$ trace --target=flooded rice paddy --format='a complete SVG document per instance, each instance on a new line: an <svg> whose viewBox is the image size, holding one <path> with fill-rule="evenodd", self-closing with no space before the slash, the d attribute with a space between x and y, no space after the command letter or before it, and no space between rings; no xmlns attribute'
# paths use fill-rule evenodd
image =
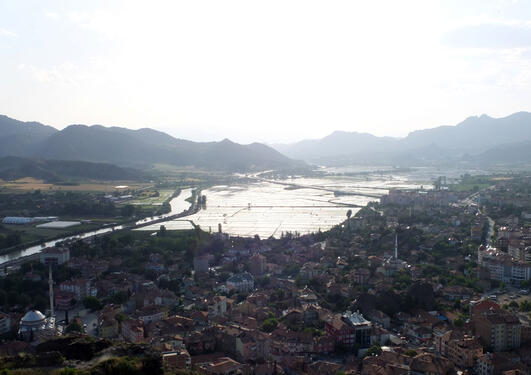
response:
<svg viewBox="0 0 531 375"><path fill-rule="evenodd" d="M159 230L161 223L169 230L190 229L191 222L200 226L203 230L216 232L220 223L224 233L241 236L280 237L283 232L298 232L302 234L327 230L345 220L347 211L351 209L353 215L369 202L377 200L391 188L419 188L421 184L410 180L405 176L372 176L358 177L295 178L271 181L267 180L258 180L254 183L230 186L220 185L201 191L207 198L207 206L195 214L182 218L139 228L139 230ZM186 199L186 195L182 194L174 200ZM428 182L424 184L426 188L431 187Z"/></svg>

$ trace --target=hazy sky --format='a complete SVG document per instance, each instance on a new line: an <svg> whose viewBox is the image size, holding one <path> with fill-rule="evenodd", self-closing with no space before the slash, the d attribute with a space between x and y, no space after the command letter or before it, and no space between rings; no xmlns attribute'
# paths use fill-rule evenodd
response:
<svg viewBox="0 0 531 375"><path fill-rule="evenodd" d="M262 141L273 142L322 137L335 130L361 131L381 135L405 136L411 130L456 123L471 115L488 114L497 118L521 110L531 111L531 1L372 1L251 0L233 1L109 1L0 0L0 113L22 120L36 120L60 128L73 123L115 125L133 128L152 127L182 138L197 140L217 140L227 137L240 142Z"/></svg>

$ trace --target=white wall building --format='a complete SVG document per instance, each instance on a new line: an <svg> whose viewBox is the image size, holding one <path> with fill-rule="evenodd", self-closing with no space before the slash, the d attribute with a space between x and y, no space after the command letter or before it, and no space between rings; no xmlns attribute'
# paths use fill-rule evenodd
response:
<svg viewBox="0 0 531 375"><path fill-rule="evenodd" d="M40 254L40 259L41 263L46 264L56 264L60 265L65 263L70 260L70 252L69 248L63 247L54 247L48 248L43 250Z"/></svg>
<svg viewBox="0 0 531 375"><path fill-rule="evenodd" d="M247 272L236 274L228 278L226 282L226 286L228 290L234 290L238 292L247 292L254 289L254 279L251 274Z"/></svg>

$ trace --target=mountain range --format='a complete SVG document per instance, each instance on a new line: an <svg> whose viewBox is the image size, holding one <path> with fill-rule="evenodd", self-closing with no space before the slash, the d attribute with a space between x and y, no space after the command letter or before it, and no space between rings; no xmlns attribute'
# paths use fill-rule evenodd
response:
<svg viewBox="0 0 531 375"><path fill-rule="evenodd" d="M115 164L119 166L141 168L159 164L167 164L177 166L191 166L199 168L241 172L257 170L290 168L304 165L304 163L292 160L272 148L260 143L254 143L246 145L237 144L227 139L219 142L194 142L175 138L165 133L148 128L133 130L117 127L106 127L99 125L88 126L84 125L71 125L61 130L35 122L23 122L0 115L0 157L13 156L32 159L80 161Z"/></svg>
<svg viewBox="0 0 531 375"><path fill-rule="evenodd" d="M470 117L455 126L443 126L410 132L405 138L380 137L365 133L337 131L321 139L305 140L291 144L269 146L259 143L244 145L225 139L219 142L196 142L175 138L165 133L147 128L134 130L118 127L71 125L61 130L35 122L23 122L0 115L0 157L17 157L27 159L24 163L17 159L6 159L2 162L11 169L0 169L3 174L17 176L24 170L31 170L38 174L53 176L60 175L60 164L42 161L78 161L101 163L99 167L111 173L111 164L127 169L114 171L119 175L138 174L138 169L145 169L157 164L161 164L233 172L243 172L276 169L292 169L306 166L305 162L323 165L348 165L361 164L406 166L441 165L468 167L472 166L513 165L531 164L531 112L519 112L503 118L493 118L486 115ZM72 171L76 168L63 163L63 168ZM93 170L98 167L86 165L84 169Z"/></svg>
<svg viewBox="0 0 531 375"><path fill-rule="evenodd" d="M365 133L337 131L321 139L313 140L305 140L291 144L272 145L277 150L290 157L320 164L330 165L378 163L391 163L395 165L460 164L490 165L499 164L524 164L531 163L531 112L519 112L503 118L493 118L486 115L470 117L455 126L440 126L435 128L413 131L403 138L380 137Z"/></svg>

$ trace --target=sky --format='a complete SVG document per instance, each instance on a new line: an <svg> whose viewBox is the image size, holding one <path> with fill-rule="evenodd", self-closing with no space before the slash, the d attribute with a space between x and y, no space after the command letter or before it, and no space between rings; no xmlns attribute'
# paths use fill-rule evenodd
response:
<svg viewBox="0 0 531 375"><path fill-rule="evenodd" d="M0 113L24 121L35 120L61 129L70 124L97 124L133 128L151 127L181 138L202 141L229 139L244 143L254 142L281 143L326 136L335 130L354 131L401 137L413 130L456 124L469 116L487 114L493 117L502 117L518 111L531 111L531 1L452 0L442 1L356 1L270 0L214 1L54 0L0 0Z"/></svg>

